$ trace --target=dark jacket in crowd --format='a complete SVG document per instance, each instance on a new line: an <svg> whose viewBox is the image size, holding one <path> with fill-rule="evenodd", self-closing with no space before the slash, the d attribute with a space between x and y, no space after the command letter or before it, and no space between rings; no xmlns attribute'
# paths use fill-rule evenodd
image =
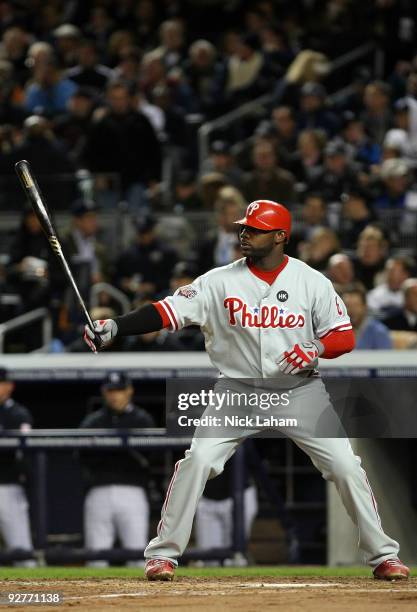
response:
<svg viewBox="0 0 417 612"><path fill-rule="evenodd" d="M106 451L83 450L80 454L80 459L83 467L86 489L96 486L116 484L146 486L148 479L148 462L145 456L133 449L118 449ZM136 428L146 428L155 427L154 419L145 410L130 403L125 412L119 414L106 406L86 416L80 425L80 429L105 428L117 430Z"/></svg>
<svg viewBox="0 0 417 612"><path fill-rule="evenodd" d="M123 189L127 188L136 182L146 184L152 181L158 181L161 173L161 148L156 135L149 121L142 113L133 110L120 116L110 112L92 126L85 145L84 156L87 167L93 172L120 173Z"/></svg>

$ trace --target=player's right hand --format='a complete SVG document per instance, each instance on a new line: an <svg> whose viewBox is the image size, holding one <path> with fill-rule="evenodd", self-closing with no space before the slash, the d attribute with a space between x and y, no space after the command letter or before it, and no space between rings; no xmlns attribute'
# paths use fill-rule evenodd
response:
<svg viewBox="0 0 417 612"><path fill-rule="evenodd" d="M87 324L84 329L84 340L91 350L96 353L100 349L104 348L110 344L116 336L118 330L116 322L111 319L106 319L104 320L97 320L93 322L94 328L94 332Z"/></svg>

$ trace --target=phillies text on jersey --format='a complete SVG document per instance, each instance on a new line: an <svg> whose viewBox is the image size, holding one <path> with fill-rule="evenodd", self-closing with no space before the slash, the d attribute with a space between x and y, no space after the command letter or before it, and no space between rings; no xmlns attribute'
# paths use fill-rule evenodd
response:
<svg viewBox="0 0 417 612"><path fill-rule="evenodd" d="M289 376L278 372L277 358L295 344L322 338L335 329L342 331L351 329L351 324L343 301L336 293L330 281L322 274L297 259L288 257L285 264L271 286L248 269L246 257L223 267L214 269L196 279L192 284L179 288L174 295L166 298L160 302L170 320L172 332L188 325L199 325L205 337L206 349L213 364L223 376L237 378L271 378Z"/></svg>

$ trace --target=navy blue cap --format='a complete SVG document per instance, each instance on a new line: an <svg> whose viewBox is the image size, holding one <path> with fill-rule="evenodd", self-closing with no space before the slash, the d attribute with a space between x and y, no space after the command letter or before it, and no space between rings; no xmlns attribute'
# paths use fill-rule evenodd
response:
<svg viewBox="0 0 417 612"><path fill-rule="evenodd" d="M129 376L125 372L121 371L110 371L106 376L103 383L103 388L107 390L119 390L124 389L128 387L132 384Z"/></svg>
<svg viewBox="0 0 417 612"><path fill-rule="evenodd" d="M71 206L71 215L78 217L82 216L85 214L93 212L97 212L98 207L95 201L91 199L83 199L81 198L74 201Z"/></svg>
<svg viewBox="0 0 417 612"><path fill-rule="evenodd" d="M143 215L136 218L135 223L136 228L137 232L142 233L152 230L156 226L157 222L156 218L152 215L148 214L149 215Z"/></svg>

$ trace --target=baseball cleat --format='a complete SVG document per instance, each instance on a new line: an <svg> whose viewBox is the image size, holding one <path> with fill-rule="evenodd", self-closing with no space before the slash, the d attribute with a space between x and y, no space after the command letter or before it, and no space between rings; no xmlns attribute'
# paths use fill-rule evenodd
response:
<svg viewBox="0 0 417 612"><path fill-rule="evenodd" d="M148 580L153 581L157 580L164 581L171 581L174 579L175 565L171 561L164 559L151 559L146 562L145 568L145 575Z"/></svg>
<svg viewBox="0 0 417 612"><path fill-rule="evenodd" d="M373 570L374 578L384 580L395 580L408 579L410 572L409 568L402 563L400 559L396 558L392 558L386 560L381 563Z"/></svg>

